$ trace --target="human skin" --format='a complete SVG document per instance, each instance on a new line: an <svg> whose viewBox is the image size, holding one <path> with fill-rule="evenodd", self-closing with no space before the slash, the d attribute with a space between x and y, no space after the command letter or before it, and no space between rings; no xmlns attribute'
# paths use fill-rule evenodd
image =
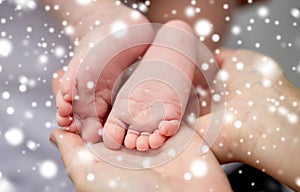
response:
<svg viewBox="0 0 300 192"><path fill-rule="evenodd" d="M228 79L224 80L227 86L226 103L226 115L218 136L212 146L212 149L218 160L223 163L234 162L242 162L252 166L266 173L297 191L300 187L296 183L296 179L299 178L300 169L299 165L300 153L300 90L291 83L284 75L275 61L268 57L251 51L245 50L232 51L227 49L222 51L216 58L220 64L221 70L228 72ZM212 121L211 113L199 118L200 125L197 132L205 138L205 130ZM243 63L244 69L237 69L237 63ZM236 121L243 123L237 126Z"/></svg>
<svg viewBox="0 0 300 192"><path fill-rule="evenodd" d="M254 124L255 130L249 128L238 130L234 130L232 134L228 129L233 129L232 126L224 126L222 130L227 129L227 131L221 131L220 135L217 139L216 143L212 148L220 161L227 162L238 160L252 165L266 172L291 186L297 189L295 182L296 175L282 179L281 175L289 172L288 165L295 165L295 162L283 163L287 159L293 159L285 157L292 155L299 154L297 150L299 148L297 142L292 145L293 147L289 146L289 142L293 140L296 141L300 132L293 128L299 127L299 124L290 125L286 126L285 123L281 126L277 125L281 128L282 133L276 135L277 127L273 127L273 129L267 130L268 125L272 124L273 120L282 120L281 123L287 120L277 113L273 114L269 114L267 108L259 108L259 111L254 113L261 114L255 116L259 117L266 114L268 118L264 118L258 123L249 122L250 124ZM61 1L45 1L49 5L60 4L60 11L55 14L59 18L64 19L76 26L75 34L70 38L74 39L83 37L89 30L90 23L95 20L94 15L100 14L98 11L99 7L95 6L87 6L83 8L72 2L64 5ZM258 100L258 93L270 93L269 97L280 96L282 92L289 96L285 96L286 99L283 103L287 102L285 108L291 108L290 111L294 111L295 114L299 114L299 107L291 107L291 102L294 102L298 100L299 90L293 86L282 76L282 81L284 86L275 85L272 89L260 86L255 86L256 91L251 93L252 100L263 104L257 106L263 106L264 102ZM272 162L265 162L262 160L265 154L263 147L273 148L274 144L267 139L263 139L259 136L255 137L255 131L262 133L270 131L270 136L265 136L269 138L273 136L280 142L283 134L291 135L288 137L295 137L291 140L284 136L284 142L279 145L276 145L276 150L272 151L273 157ZM111 14L116 16L121 12L117 9L108 9L115 5L107 5L106 10L116 10ZM276 154L278 153L282 153L280 149L289 149L295 153L286 152L289 154ZM245 114L239 110L240 119L251 117L247 114ZM203 124L208 123L210 115L201 118ZM234 99L245 99L238 95L234 95ZM149 16L150 20L160 22L150 15L150 11ZM77 26L79 20L87 21ZM251 149L251 156L244 156ZM70 12L69 17L64 13ZM223 147L219 147L220 143L224 144ZM237 88L233 88L233 92L237 90ZM243 106L237 106L238 110ZM247 139L251 135L252 135L252 139ZM291 169L298 166L290 166ZM250 55L250 60L254 59ZM246 101L241 103L246 105ZM231 104L235 107L237 104ZM224 18L224 14L220 18ZM240 55L248 55L244 53ZM279 169L280 166L284 168ZM230 98L233 103L232 97Z"/></svg>
<svg viewBox="0 0 300 192"><path fill-rule="evenodd" d="M173 136L178 129L188 96L188 90L183 96L182 109L178 113L173 110L174 108L178 109L181 104L179 103L166 102L175 98L174 94L162 94L159 99L165 96L164 103L171 103L166 107L171 109L167 109L166 118L163 114L154 121L149 122L149 128L145 129L145 124L132 122L132 118L127 117L133 114L116 116L116 111L121 111L118 106L123 105L129 99L125 93L120 91L117 96L113 108L117 108L114 112L109 110L112 106L112 93L115 81L123 70L131 64L138 56L142 55L146 45L135 48L134 44L150 43L149 30L146 29L136 34L130 31L121 41L113 39L108 42L106 37L111 33L110 28L118 21L126 22L128 27L144 22L143 16L140 15L141 19L131 19L130 17L135 12L126 7L123 7L125 13L115 18L109 19L92 31L88 32L75 52L75 56L71 61L68 69L61 83L61 88L57 95L57 121L59 126L65 127L73 132L80 131L83 138L87 141L93 143L100 141L99 131L103 130L103 139L105 144L110 148L116 149L120 148L124 139L126 147L144 151L150 148L158 148L163 144L167 137ZM152 91L153 87L160 87L154 84L158 82L154 80L152 85L148 85L150 94L149 100L145 103L139 101L145 101L142 94L135 94L141 96L132 98L130 103L134 102L134 107L130 111L141 119L150 119L151 114L147 113L146 106L153 103L156 97ZM96 56L91 56L88 52L90 49L85 45L91 42L96 43L95 39L99 39L105 41L104 46L95 53ZM183 59L177 66L186 64L180 68L183 72L190 71L187 75L192 77L193 73L193 66L188 70L187 64L190 59ZM96 86L95 91L85 86L90 82L95 82ZM105 65L105 70L100 73L95 71ZM105 61L108 54L112 59L108 64ZM144 76L138 73L140 68L133 73L138 77ZM144 89L138 86L135 90L140 89L139 93L144 93ZM106 1L98 3L103 6L100 8L105 10L108 8L102 5ZM122 53L115 57L116 49ZM128 43L118 48L122 42ZM74 95L82 99L74 100ZM188 31L193 32L187 24ZM126 127L124 125L128 125L128 129L125 135ZM123 127L122 125L115 122L123 122ZM128 46L131 49L124 51ZM155 70L159 71L158 66ZM104 121L107 116L107 122ZM119 97L122 92L123 96ZM107 16L111 16L110 12ZM170 85L175 87L177 85ZM96 109L94 113L94 106ZM164 109L157 109L161 111ZM126 81L128 91L128 85ZM155 132L159 130L159 133Z"/></svg>
<svg viewBox="0 0 300 192"><path fill-rule="evenodd" d="M95 156L88 149L85 141L77 134L61 129L56 129L51 133L50 140L59 150L63 161L69 176L79 192L88 191L92 192L105 191L142 191L149 192L157 190L160 191L207 191L211 190L216 191L232 191L228 180L218 161L210 150L204 154L200 155L199 150L199 146L203 143L203 139L196 133L188 144L179 155L167 162L157 167L149 169L130 169L114 166ZM180 142L184 141L186 135L192 135L193 130L187 127L182 127L177 135L172 138L170 145L175 144L174 142ZM191 165L196 162L204 163L206 169L205 174L193 175ZM58 78L53 79L53 90L54 94L58 93L60 80L65 72L57 71ZM131 158L127 152L119 151L118 155L122 155L124 159ZM186 174L191 174L191 179L183 179ZM87 179L90 173L94 179L91 181ZM106 150L108 156L111 151L102 147L102 150Z"/></svg>
<svg viewBox="0 0 300 192"><path fill-rule="evenodd" d="M207 191L211 190L216 191L232 191L226 176L217 160L210 151L204 155L200 155L198 150L202 140L196 133L189 145L183 152L167 163L155 168L138 170L115 167L100 159L95 158L86 147L86 144L79 135L59 129L52 132L50 140L55 143L60 151L69 176L79 192L84 191L94 192L101 191L143 191L147 192L156 191ZM195 175L191 174L191 179L185 180L183 175L191 173L191 165L196 162L204 163L207 172L203 175ZM190 129L185 127L180 129L181 133L173 136L179 140L185 134L189 134ZM96 177L93 181L89 181L87 177L90 172ZM126 158L127 153L120 151L120 155ZM83 154L83 158L78 154Z"/></svg>
<svg viewBox="0 0 300 192"><path fill-rule="evenodd" d="M93 81L97 78L97 74L89 80L85 79L87 73L91 73L83 68L86 64L81 64L81 60L89 60L86 57L91 49L90 43L96 43L111 32L111 26L118 21L125 21L128 27L138 24L147 23L149 19L158 22L164 23L167 20L158 20L152 15L156 15L160 12L167 12L167 10L155 7L157 2L154 0L149 9L148 18L140 15L138 19L132 19L130 18L134 11L123 5L117 5L112 1L96 1L84 6L80 5L75 1L68 3L56 1L45 1L44 4L55 5L59 5L60 9L52 12L56 17L74 27L74 34L70 35L72 40L76 39L80 39L80 44L75 50L75 55L70 62L66 73L62 81L60 90L57 96L57 121L59 126L64 127L73 132L80 131L82 136L85 140L93 143L98 141L100 137L98 133L104 127L104 131L108 132L104 125L105 118L109 113L109 109L111 106L111 94L113 85L122 70L129 66L137 57L143 54L147 46L140 46L131 50L125 51L108 64L107 70L103 72L95 91L91 90L85 91L87 82ZM193 16L189 20L192 27L198 19L203 18L211 22L213 25L208 27L212 29L211 34L221 34L221 29L226 22L220 22L234 7L236 3L230 2L228 10L223 9L224 2L211 3L195 5L194 6L206 7L205 11ZM100 54L89 62L88 67L94 69L107 63L102 63L98 64L97 62L105 60L104 57L112 53L112 49L106 48L103 50L98 50ZM151 145L150 139L141 136L136 139L136 144L129 146L137 146L137 150L148 150L148 145L158 147L161 145L161 141ZM151 43L151 36L148 29L139 37L134 34L134 39L142 39L135 41L140 42ZM207 45L214 49L220 41L212 43L210 34L207 37ZM178 1L173 8L179 11L182 5L182 1ZM220 12L217 17L209 10L213 9ZM185 18L185 15L178 12L177 18ZM116 145L109 145L110 142L106 142L114 139L106 139L105 142L111 148ZM75 95L86 99L73 100ZM106 42L106 44L120 45L119 43L113 42ZM94 24L98 19L101 23L99 27ZM94 92L96 96L95 98L87 98ZM151 140L153 141L162 140L161 136ZM129 40L133 37L127 37L129 44L135 45ZM213 26L214 22L219 22L223 24ZM93 102L97 106L95 112L92 110L94 105ZM152 131L157 129L157 125L153 125ZM160 11L152 14L155 9ZM146 134L158 135L152 132ZM123 66L116 65L123 62ZM113 141L117 143L122 143L122 141ZM119 48L113 48L122 50L122 46ZM130 136L131 140L136 137ZM109 132L116 132L114 129ZM164 137L167 134L160 134ZM143 133L141 129L138 133ZM165 132L175 132L170 130ZM111 137L116 134L110 134ZM129 142L134 144L134 141Z"/></svg>
<svg viewBox="0 0 300 192"><path fill-rule="evenodd" d="M182 21L178 20L167 22L167 23L159 28L151 46L149 47L133 73L126 81L119 90L109 115L105 123L103 130L103 140L106 146L111 149L120 149L122 145L131 149L136 149L140 151L145 151L150 148L154 149L160 147L165 143L166 139L175 135L180 126L180 122L185 110L188 101L194 73L194 63L197 59L195 42L198 40L192 34L192 30L189 25ZM185 55L179 52L181 47L188 48ZM170 58L170 54L175 59Z"/></svg>
<svg viewBox="0 0 300 192"><path fill-rule="evenodd" d="M124 5L116 6L113 1L105 0L100 2L93 2L88 5L83 6L76 1L64 2L66 1L44 1L43 3L52 6L59 5L60 9L52 13L60 20L66 22L74 28L74 34L71 35L71 40L79 41L79 45L75 49L75 53L68 65L68 69L63 79L58 93L56 98L57 104L57 123L62 127L66 127L73 132L81 131L82 136L86 141L95 142L99 140L98 130L103 127L104 119L108 114L111 106L112 88L115 82L122 72L138 58L145 51L152 39L152 34L150 26L143 33L135 34L126 34L123 41L119 43L117 39L105 43L105 47L102 46L96 56L92 56L88 55L93 48L91 44L95 45L100 41L105 41L106 37L112 32L112 26L122 18L122 22L128 27L135 25L148 23L148 19L136 12L135 15L138 14L138 18L131 18L134 11ZM92 94L80 94L85 91L82 87L86 87L86 81L97 81L98 77L100 83L96 84L94 92L96 97ZM83 60L88 60L87 64L90 65L92 70L88 72L85 64L81 64ZM101 76L95 72L97 68L105 67ZM81 100L75 101L73 97L77 94L86 98ZM94 109L94 102L98 106L95 112ZM94 23L97 21L101 24L99 26ZM105 60L110 62L106 64ZM91 78L91 80L86 78L85 77ZM90 76L85 75L89 73ZM117 55L113 54L120 53Z"/></svg>
<svg viewBox="0 0 300 192"><path fill-rule="evenodd" d="M223 123L218 136L213 144L211 149L216 157L221 163L236 162L243 162L263 171L297 191L299 188L296 183L299 171L298 161L299 157L299 120L292 124L280 113L272 113L270 110L270 104L264 100L268 97L275 99L281 96L280 106L285 108L291 113L299 114L300 110L300 91L288 81L279 68L276 62L265 56L251 51L245 50L232 51L230 50L222 50L220 54L216 56L222 70L228 72L228 78L226 81L228 94L226 98L227 106L227 120ZM55 130L52 134L50 140L56 144L60 151L64 162L70 176L79 189L84 189L88 187L96 187L87 182L85 178L86 174L91 170L96 174L105 170L114 170L116 175L130 175L133 179L141 173L147 177L155 178L154 182L162 182L161 185L171 190L182 186L182 174L183 170L173 168L183 164L183 169L191 163L191 159L196 160L199 154L191 158L191 155L198 151L201 140L200 135L205 138L204 134L211 120L211 114L199 117L199 123L196 134L191 143L182 154L170 162L158 168L151 170L137 172L117 168L96 159L78 167L78 163L73 163L74 154L86 148L84 143L78 135L61 130ZM219 187L220 191L230 191L228 184L227 178L224 178L218 169L209 170L209 174L214 175L218 182L214 182L214 186ZM200 187L207 186L207 182L208 176L192 185L186 185L191 187L190 191L199 191ZM261 60L269 62L269 67L273 68L272 73L260 73L258 66L261 66ZM232 58L236 58L238 62L243 62L244 66L243 70L236 70L236 62L232 62ZM262 83L265 78L272 79L273 86L269 87ZM181 133L175 136L175 138L188 133L189 129L181 129ZM233 125L236 120L241 120L242 125L239 129ZM57 90L58 80L54 78L54 92ZM213 159L206 162L211 166L210 162L214 162L212 166L219 166ZM161 173L167 172L176 177L169 177ZM206 155L208 159L212 159L210 150ZM232 108L238 112L229 118L232 113ZM106 182L100 182L104 188L108 186ZM114 174L105 176L112 178ZM254 121L253 116L258 118ZM131 178L126 181L130 182ZM242 91L242 95L238 90Z"/></svg>

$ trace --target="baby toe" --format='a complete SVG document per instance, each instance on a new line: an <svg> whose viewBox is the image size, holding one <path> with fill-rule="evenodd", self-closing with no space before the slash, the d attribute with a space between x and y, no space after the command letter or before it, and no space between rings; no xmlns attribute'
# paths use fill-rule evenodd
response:
<svg viewBox="0 0 300 192"><path fill-rule="evenodd" d="M76 80L74 78L74 74L71 74L67 72L62 79L60 86L60 91L64 100L68 101L72 101L73 100L73 96L71 95L76 95L75 90L74 88L76 84Z"/></svg>
<svg viewBox="0 0 300 192"><path fill-rule="evenodd" d="M80 128L82 139L83 137L83 140L89 143L96 143L100 141L100 130L102 127L102 126L98 118L90 117L88 117L81 122L82 124Z"/></svg>
<svg viewBox="0 0 300 192"><path fill-rule="evenodd" d="M64 116L62 116L58 113L56 114L56 118L57 124L61 127L65 127L69 126L72 122L72 117L68 116L62 117Z"/></svg>
<svg viewBox="0 0 300 192"><path fill-rule="evenodd" d="M159 133L164 136L172 136L176 134L180 126L180 121L176 120L173 120L169 121L163 121L159 123Z"/></svg>
<svg viewBox="0 0 300 192"><path fill-rule="evenodd" d="M164 144L166 140L166 137L162 135L157 131L153 133L149 136L149 143L150 147L154 149L158 148Z"/></svg>
<svg viewBox="0 0 300 192"><path fill-rule="evenodd" d="M126 127L120 123L117 122L120 122L116 120L113 114L110 114L108 117L107 121L104 126L103 133L103 137L104 145L109 148L112 149L120 149L124 139L126 131Z"/></svg>
<svg viewBox="0 0 300 192"><path fill-rule="evenodd" d="M136 147L138 151L147 151L149 148L149 136L147 135L142 135L137 138Z"/></svg>
<svg viewBox="0 0 300 192"><path fill-rule="evenodd" d="M79 131L79 130L81 126L81 122L76 118L69 117L71 118L69 119L73 119L73 120L69 126L68 129L70 132L74 132L74 133Z"/></svg>
<svg viewBox="0 0 300 192"><path fill-rule="evenodd" d="M138 134L134 131L134 132L130 130L129 129L125 137L124 144L127 148L132 149L136 148L136 144L138 136L140 135Z"/></svg>
<svg viewBox="0 0 300 192"><path fill-rule="evenodd" d="M56 101L57 107L57 111L60 115L64 117L70 115L72 112L72 107L71 103L66 101L67 100L64 100L62 95L60 91L57 94Z"/></svg>

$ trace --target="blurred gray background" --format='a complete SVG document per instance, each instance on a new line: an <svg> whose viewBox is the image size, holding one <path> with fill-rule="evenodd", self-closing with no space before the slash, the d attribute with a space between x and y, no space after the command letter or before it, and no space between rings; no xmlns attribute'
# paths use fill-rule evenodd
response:
<svg viewBox="0 0 300 192"><path fill-rule="evenodd" d="M300 88L300 11L300 0L269 0L263 3L258 3L250 8L246 6L239 10L238 9L233 17L232 28L223 45L234 48L245 48L254 50L267 55L271 57L277 61L289 79ZM235 35L238 28L240 28L240 35Z"/></svg>
<svg viewBox="0 0 300 192"><path fill-rule="evenodd" d="M56 127L55 118L55 102L51 90L51 77L53 72L65 65L72 51L67 37L61 34L61 29L47 13L32 0L14 1L20 4L10 3L0 0L0 125L0 192L9 192L22 191L26 192L41 191L76 191L69 180L61 162L58 151L48 141L49 133ZM300 12L300 0L271 0L265 3L259 3L253 6L246 6L237 11L232 20L232 26L223 45L233 48L249 48L267 55L275 59L281 66L288 78L300 88Z"/></svg>

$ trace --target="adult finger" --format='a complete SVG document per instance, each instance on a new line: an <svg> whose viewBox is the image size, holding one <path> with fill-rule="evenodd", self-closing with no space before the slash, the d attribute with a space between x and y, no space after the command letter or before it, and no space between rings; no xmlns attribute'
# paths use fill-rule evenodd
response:
<svg viewBox="0 0 300 192"><path fill-rule="evenodd" d="M223 64L228 58L229 57L234 53L234 50L233 50L229 48L220 48L220 52L219 53L214 55L217 63L220 68L222 68Z"/></svg>
<svg viewBox="0 0 300 192"><path fill-rule="evenodd" d="M54 144L56 145L59 150L64 164L68 173L72 180L75 180L76 175L79 175L84 169L85 171L86 166L94 162L95 162L95 160L91 153L85 148L85 144L79 135L60 129L56 129L51 133L50 137L50 141Z"/></svg>
<svg viewBox="0 0 300 192"><path fill-rule="evenodd" d="M198 122L197 124L196 131L203 139L213 152L214 154L221 163L228 163L234 160L235 160L234 154L228 144L229 142L230 144L230 138L228 134L227 135L225 130L229 129L228 124L217 121L214 120L213 116L217 114L210 113L205 115L198 118ZM219 126L217 130L215 126ZM219 112L215 112L213 113L217 113Z"/></svg>

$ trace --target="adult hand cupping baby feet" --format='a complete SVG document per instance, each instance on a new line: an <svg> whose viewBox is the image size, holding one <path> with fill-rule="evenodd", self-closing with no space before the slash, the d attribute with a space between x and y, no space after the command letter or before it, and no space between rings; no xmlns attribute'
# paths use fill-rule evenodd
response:
<svg viewBox="0 0 300 192"><path fill-rule="evenodd" d="M109 11L102 14L101 19L102 22L100 26L90 31L83 34L80 41L80 45L76 48L74 57L70 62L64 76L61 81L59 90L56 97L57 105L57 122L59 126L64 127L73 132L80 132L84 140L91 143L98 142L100 138L99 131L103 126L104 121L107 116L111 106L112 88L120 74L140 56L144 53L153 37L151 26L147 24L147 20L143 15L120 4L113 12ZM90 14L86 19L82 17L82 20L93 22L97 21L99 14L94 15ZM75 28L79 33L83 31L78 24L78 28ZM130 26L140 26L135 28L130 32ZM125 29L115 33L114 32L121 29ZM122 17L122 21L117 19Z"/></svg>
<svg viewBox="0 0 300 192"><path fill-rule="evenodd" d="M170 139L165 149L170 147L181 146L182 148L178 152L174 158L170 159L166 162L161 162L158 164L154 164L152 168L142 169L125 169L118 166L115 166L96 157L88 149L85 141L78 135L64 130L58 129L52 132L50 139L58 148L60 152L67 171L69 176L75 185L78 191L87 191L91 192L104 191L143 191L147 192L156 191L203 191L231 191L230 185L221 167L211 151L207 151L207 153L200 155L199 146L203 141L198 134L194 134L194 130L186 126L181 126L178 134ZM105 148L102 143L98 143L103 147L96 146L99 150L103 151L108 156L113 156L115 151L111 150L101 150ZM131 158L133 155L122 150L117 154L125 159ZM55 94L59 83L58 79L53 79L53 88ZM190 138L187 143L186 138ZM62 74L62 71L57 74Z"/></svg>

